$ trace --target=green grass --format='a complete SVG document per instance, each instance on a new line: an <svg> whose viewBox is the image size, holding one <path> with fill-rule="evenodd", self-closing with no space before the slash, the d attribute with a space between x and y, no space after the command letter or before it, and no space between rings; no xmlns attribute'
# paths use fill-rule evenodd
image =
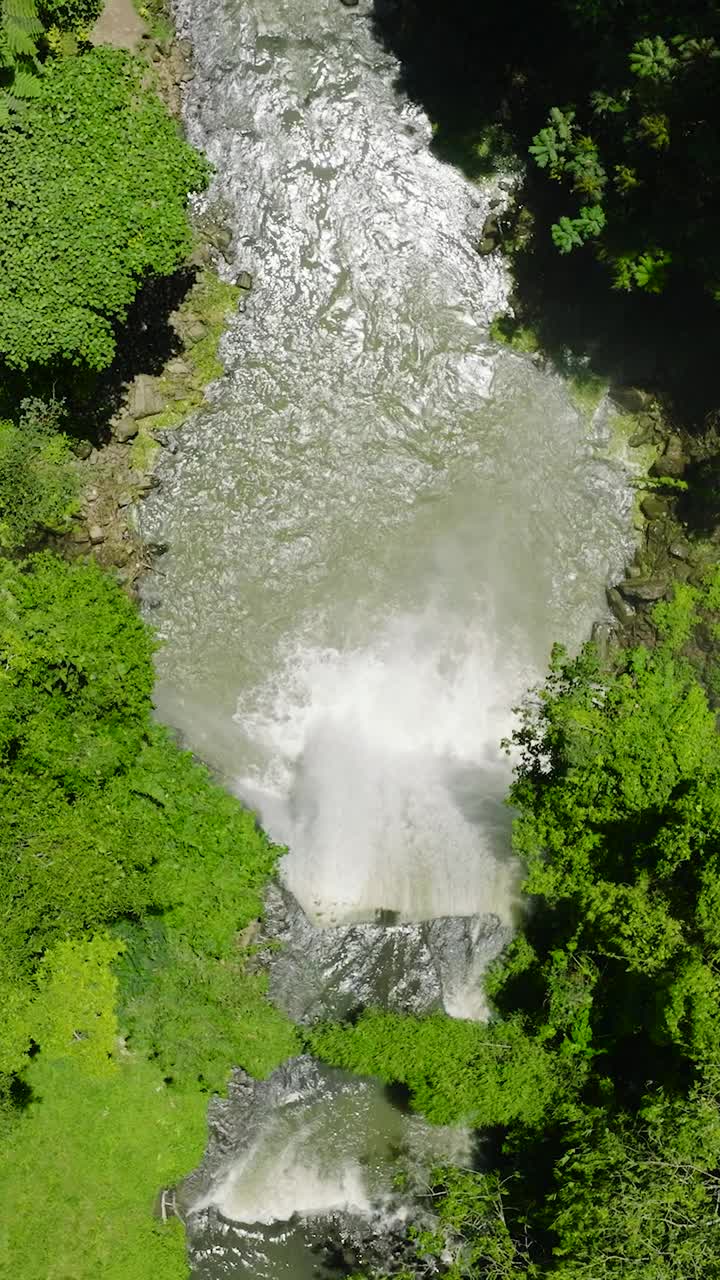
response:
<svg viewBox="0 0 720 1280"><path fill-rule="evenodd" d="M0 1156L0 1200L4 1206L0 1231L0 1275L5 1280L146 1280L178 1280L187 1275L183 1229L178 1222L163 1224L152 1217L153 1204L159 1189L177 1181L198 1163L205 1145L207 1096L195 1091L183 1092L164 1086L159 1070L143 1059L125 1058L114 1073L94 1080L69 1061L45 1063L41 1053L26 1075L35 1099L11 1126Z"/></svg>

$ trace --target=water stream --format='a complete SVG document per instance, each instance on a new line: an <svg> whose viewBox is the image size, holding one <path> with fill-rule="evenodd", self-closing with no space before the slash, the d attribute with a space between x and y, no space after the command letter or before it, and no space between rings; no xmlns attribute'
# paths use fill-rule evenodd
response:
<svg viewBox="0 0 720 1280"><path fill-rule="evenodd" d="M158 657L158 709L258 812L271 835L289 846L282 878L314 926L345 929L382 919L397 929L447 916L491 920L499 946L516 910L517 870L509 854L508 816L503 804L511 766L499 746L519 696L543 672L552 640L577 643L604 607L603 587L629 554L631 497L624 468L608 456L611 411L605 401L592 416L579 410L562 378L489 339L489 321L506 306L509 282L501 259L480 257L473 247L499 182L475 186L430 154L430 122L396 92L396 64L373 38L368 0L352 10L326 0L177 0L179 26L194 44L196 74L185 101L188 130L217 168L209 200L224 210L234 233L227 275L248 268L256 281L246 309L233 320L222 349L227 371L190 424L144 515L148 534L171 544L152 585L162 598L152 617L165 643ZM283 1221L289 1211L286 1186L281 1206L267 1190L266 1215Z"/></svg>

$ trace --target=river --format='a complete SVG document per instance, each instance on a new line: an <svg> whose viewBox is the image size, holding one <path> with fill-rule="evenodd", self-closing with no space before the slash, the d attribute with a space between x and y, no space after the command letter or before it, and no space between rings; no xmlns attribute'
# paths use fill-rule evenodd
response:
<svg viewBox="0 0 720 1280"><path fill-rule="evenodd" d="M494 918L510 928L517 909L518 870L511 857L505 796L511 764L500 748L518 698L543 672L553 639L576 645L604 609L604 584L619 573L631 547L631 492L623 464L608 454L612 411L606 399L593 414L580 410L560 376L490 340L489 322L506 307L510 281L500 256L480 257L474 248L491 200L504 196L498 178L476 186L432 155L430 122L396 88L397 66L373 38L369 0L349 9L332 0L177 0L178 26L194 43L196 73L185 98L188 133L216 166L208 204L223 211L234 234L226 274L251 270L255 289L222 343L226 373L188 426L143 517L148 535L170 543L152 586L162 598L151 616L164 642L158 657L158 710L260 815L271 836L288 846L282 878L313 924L325 928L382 920L398 928L442 917Z"/></svg>

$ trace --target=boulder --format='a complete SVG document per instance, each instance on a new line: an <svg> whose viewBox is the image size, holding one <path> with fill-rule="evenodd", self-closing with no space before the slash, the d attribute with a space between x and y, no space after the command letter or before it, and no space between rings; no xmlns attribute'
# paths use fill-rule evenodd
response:
<svg viewBox="0 0 720 1280"><path fill-rule="evenodd" d="M93 545L97 545L105 541L106 534L102 527L96 524L90 526L88 532L90 541Z"/></svg>
<svg viewBox="0 0 720 1280"><path fill-rule="evenodd" d="M666 580L658 578L650 579L631 579L619 583L618 588L623 597L632 601L645 602L653 602L662 598L666 593L668 585Z"/></svg>
<svg viewBox="0 0 720 1280"><path fill-rule="evenodd" d="M166 371L175 376L188 376L191 372L190 367L186 361L181 358L173 358L166 364Z"/></svg>
<svg viewBox="0 0 720 1280"><path fill-rule="evenodd" d="M668 514L668 500L656 494L652 493L644 497L640 505L642 513L648 521L653 521L662 519Z"/></svg>
<svg viewBox="0 0 720 1280"><path fill-rule="evenodd" d="M651 394L637 387L627 386L614 386L610 392L611 398L617 407L626 412L633 414L642 412L647 409L652 400Z"/></svg>
<svg viewBox="0 0 720 1280"><path fill-rule="evenodd" d="M195 343L200 341L208 334L207 326L198 318L193 318L187 325L184 330L186 338L190 343Z"/></svg>
<svg viewBox="0 0 720 1280"><path fill-rule="evenodd" d="M80 440L73 445L75 455L81 460L87 460L93 451L93 446L88 440Z"/></svg>
<svg viewBox="0 0 720 1280"><path fill-rule="evenodd" d="M130 387L127 399L128 412L131 417L140 419L161 412L165 405L165 401L154 380L150 375L140 374L135 379Z"/></svg>
<svg viewBox="0 0 720 1280"><path fill-rule="evenodd" d="M691 554L691 546L687 541L681 538L677 538L669 545L668 549L669 555L675 559L683 561L687 560Z"/></svg>
<svg viewBox="0 0 720 1280"><path fill-rule="evenodd" d="M608 588L606 592L608 604L612 612L619 622L623 625L627 623L633 618L635 611L633 607L623 597L620 593L617 588Z"/></svg>
<svg viewBox="0 0 720 1280"><path fill-rule="evenodd" d="M479 254L485 256L490 254L496 250L497 244L493 238L485 237L478 243L477 250Z"/></svg>
<svg viewBox="0 0 720 1280"><path fill-rule="evenodd" d="M120 443L125 443L137 435L139 427L137 422L132 416L125 416L119 422L112 424L112 433L115 439Z"/></svg>
<svg viewBox="0 0 720 1280"><path fill-rule="evenodd" d="M686 469L687 463L681 438L674 434L668 437L663 453L656 461L651 469L651 473L659 477L680 478Z"/></svg>
<svg viewBox="0 0 720 1280"><path fill-rule="evenodd" d="M253 286L253 278L250 272L245 270L240 272L237 281L237 286L244 291L250 291Z"/></svg>

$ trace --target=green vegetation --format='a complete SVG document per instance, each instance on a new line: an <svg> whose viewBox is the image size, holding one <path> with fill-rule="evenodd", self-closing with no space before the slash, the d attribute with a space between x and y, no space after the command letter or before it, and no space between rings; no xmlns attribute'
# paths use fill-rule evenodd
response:
<svg viewBox="0 0 720 1280"><path fill-rule="evenodd" d="M82 1275L124 1274L119 1239L140 1261L146 1248L177 1260L177 1245L160 1238L149 1212L151 1195L165 1174L186 1172L197 1155L206 1093L224 1089L231 1064L264 1075L295 1049L295 1030L265 1001L263 978L247 971L242 931L261 911L260 893L277 856L250 816L151 720L152 636L120 589L92 563L70 565L45 552L24 562L0 564L0 854L2 990L6 1020L0 1058L0 1090L10 1137L0 1167L7 1202L18 1205L17 1240L31 1232L20 1209L30 1198L77 1206L87 1235ZM39 1280L48 1255L62 1257L74 1241L71 1226L51 1213L32 1223L34 1271L25 1254L23 1275ZM92 1233L97 1185L111 1207L106 1235ZM95 1130L92 1105L104 1097L104 1144L88 1157ZM78 1180L75 1190L57 1199L59 1171ZM69 1152L54 1136L64 1127L73 1129ZM122 1208L132 1200L133 1236ZM168 1150L160 1145L169 1126ZM52 1156L63 1148L61 1167Z"/></svg>
<svg viewBox="0 0 720 1280"><path fill-rule="evenodd" d="M688 272L713 295L720 298L720 260L710 220L716 199L719 155L716 127L718 46L715 18L710 6L687 7L684 12L658 5L624 15L626 48L618 47L616 6L573 4L569 15L575 39L595 43L597 55L591 89L568 108L552 107L546 125L536 134L529 149L538 166L573 194L578 207L575 216L561 215L552 227L552 237L561 254L595 240L599 257L610 265L615 288L661 292L672 269Z"/></svg>
<svg viewBox="0 0 720 1280"><path fill-rule="evenodd" d="M0 549L13 550L29 545L42 531L51 530L61 532L67 527L68 519L77 508L78 481L69 440L58 428L62 420L62 407L55 403L46 404L39 400L27 400L21 403L18 423L0 420Z"/></svg>
<svg viewBox="0 0 720 1280"><path fill-rule="evenodd" d="M0 128L8 123L26 106L28 101L37 97L40 91L37 41L43 30L37 11L34 0L0 0Z"/></svg>
<svg viewBox="0 0 720 1280"><path fill-rule="evenodd" d="M46 63L34 109L20 117L12 130L0 128L0 167L5 177L0 195L0 221L4 229L0 250L0 357L14 370L63 363L101 369L109 364L115 351L115 324L123 319L141 283L150 274L169 275L184 261L192 243L185 208L188 191L201 189L207 181L207 165L183 140L154 92L144 86L145 66L122 51L101 48L82 55Z"/></svg>

